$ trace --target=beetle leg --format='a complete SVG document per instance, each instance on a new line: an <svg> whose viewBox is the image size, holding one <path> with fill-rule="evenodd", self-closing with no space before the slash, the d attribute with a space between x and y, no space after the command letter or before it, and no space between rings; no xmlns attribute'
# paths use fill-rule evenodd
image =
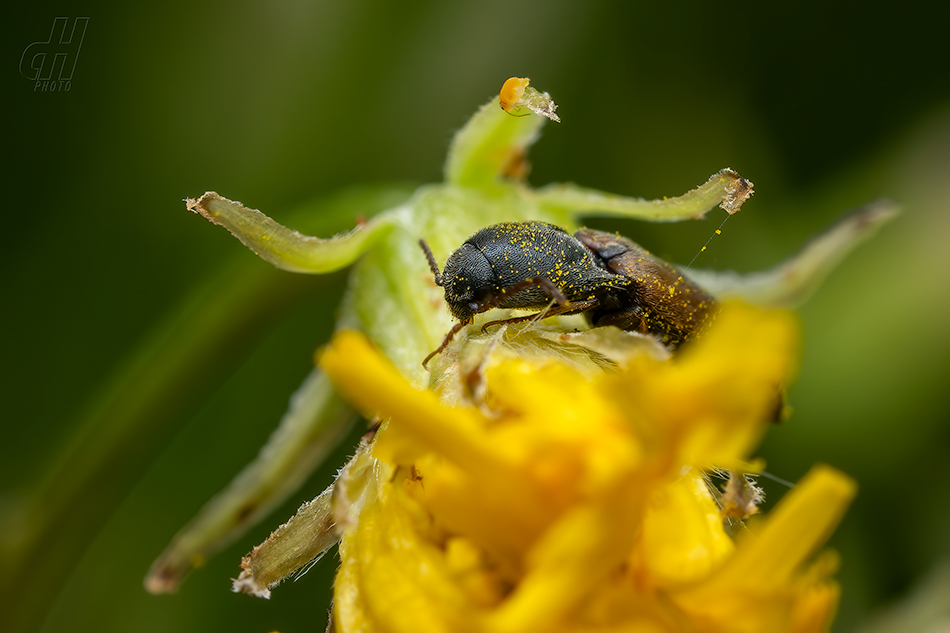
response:
<svg viewBox="0 0 950 633"><path fill-rule="evenodd" d="M423 360L422 365L424 369L428 370L427 363L436 355L443 351L451 341L456 333L457 333L466 325L471 321L466 322L460 322L456 324L450 329L437 349L433 351Z"/></svg>
<svg viewBox="0 0 950 633"><path fill-rule="evenodd" d="M597 327L608 326L612 325L627 331L637 331L643 334L647 334L648 330L648 324L646 316L642 308L638 306L632 306L625 309L604 313L591 324Z"/></svg>
<svg viewBox="0 0 950 633"><path fill-rule="evenodd" d="M554 307L550 307L540 312L529 315L493 321L484 324L481 329L484 332L489 326L519 323L535 319L540 320L540 319L564 314L572 314L595 307L600 304L597 299L567 303L569 304Z"/></svg>
<svg viewBox="0 0 950 633"><path fill-rule="evenodd" d="M507 299L533 285L540 285L547 291L558 305L562 307L569 305L568 301L559 288L553 284L550 280L544 277L536 277L523 280L507 288L503 289L496 295L484 303L479 304L478 312L480 313L499 306Z"/></svg>

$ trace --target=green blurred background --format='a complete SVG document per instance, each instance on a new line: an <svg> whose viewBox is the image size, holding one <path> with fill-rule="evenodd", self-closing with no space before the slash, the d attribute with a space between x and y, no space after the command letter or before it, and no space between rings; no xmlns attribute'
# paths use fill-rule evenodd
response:
<svg viewBox="0 0 950 633"><path fill-rule="evenodd" d="M950 341L950 67L946 45L947 14L924 3L742 3L527 2L320 3L285 0L268 3L20 3L6 8L3 22L4 190L2 401L0 628L5 631L323 631L335 563L329 556L298 582L284 584L268 602L228 592L241 555L329 482L355 438L291 502L186 581L176 596L150 596L141 579L171 537L261 447L331 329L345 274L313 279L277 272L222 231L186 211L181 199L210 189L325 236L399 199L399 188L438 180L450 135L512 75L525 76L556 99L563 124L549 124L532 154L532 184L572 180L613 192L650 197L679 195L727 165L755 182L757 192L695 265L751 271L777 262L841 213L883 196L902 203L904 214L848 259L800 312L806 337L800 379L791 389L792 419L771 432L761 451L773 474L795 481L815 462L828 462L858 478L861 493L831 543L842 555L843 600L835 630L915 630L908 612L890 629L882 610L910 596L947 619L950 585L950 430L946 414ZM69 91L39 92L17 69L26 46L46 39L56 16L90 17ZM651 226L631 222L611 225L672 261L689 261L718 224L719 216L700 223ZM25 509L40 489L49 527L41 532ZM360 186L402 182L391 196ZM25 568L8 565L28 552Z"/></svg>

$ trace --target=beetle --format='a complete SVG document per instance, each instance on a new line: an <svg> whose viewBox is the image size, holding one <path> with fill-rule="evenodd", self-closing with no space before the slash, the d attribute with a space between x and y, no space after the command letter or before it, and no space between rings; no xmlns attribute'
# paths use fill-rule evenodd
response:
<svg viewBox="0 0 950 633"><path fill-rule="evenodd" d="M611 273L621 275L632 280L632 288L621 299L620 306L600 305L592 307L587 313L590 322L594 327L614 325L622 329L657 335L671 350L690 339L706 325L715 313L717 304L715 299L671 264L653 255L628 238L617 234L589 229L580 229L573 236L592 251L598 264Z"/></svg>
<svg viewBox="0 0 950 633"><path fill-rule="evenodd" d="M585 313L593 327L613 325L622 329L654 334L671 350L701 333L704 328L712 322L718 310L718 305L715 299L699 286L687 278L679 269L665 261L652 255L630 239L619 235L590 229L581 229L574 234L575 238L591 250L597 262L608 271L631 278L634 283L627 297L628 303L620 307L595 306ZM789 416L784 387L776 384L776 392L770 414L765 419L776 424L783 421Z"/></svg>
<svg viewBox="0 0 950 633"><path fill-rule="evenodd" d="M535 221L498 223L477 231L448 257L442 272L425 240L419 240L437 285L444 288L446 303L458 323L448 332L440 346L425 358L423 366L446 347L459 330L473 321L474 315L496 307L541 310L535 314L489 322L482 328L561 314L584 313L593 326L614 325L623 329L656 334L672 348L686 340L702 325L715 306L714 300L671 265L653 256L630 240L621 236L584 228L573 235L556 225Z"/></svg>

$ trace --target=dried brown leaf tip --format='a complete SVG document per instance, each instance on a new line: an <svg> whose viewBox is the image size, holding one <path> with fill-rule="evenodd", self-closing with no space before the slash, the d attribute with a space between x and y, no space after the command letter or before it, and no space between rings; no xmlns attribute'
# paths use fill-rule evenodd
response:
<svg viewBox="0 0 950 633"><path fill-rule="evenodd" d="M720 205L730 216L738 211L743 203L754 194L753 186L752 182L742 177L734 170L727 168L720 172L720 178L724 181L731 179L725 187L725 194Z"/></svg>

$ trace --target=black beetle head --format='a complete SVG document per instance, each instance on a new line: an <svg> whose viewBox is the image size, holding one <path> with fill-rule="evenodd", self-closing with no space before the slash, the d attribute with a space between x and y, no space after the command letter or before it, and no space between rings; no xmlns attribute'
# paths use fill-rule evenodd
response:
<svg viewBox="0 0 950 633"><path fill-rule="evenodd" d="M465 243L450 256L445 263L442 275L442 280L445 293L445 299L453 315L462 322L469 322L475 314L484 311L484 305L493 298L497 289L497 281L493 270L487 259L477 247L469 243Z"/></svg>

